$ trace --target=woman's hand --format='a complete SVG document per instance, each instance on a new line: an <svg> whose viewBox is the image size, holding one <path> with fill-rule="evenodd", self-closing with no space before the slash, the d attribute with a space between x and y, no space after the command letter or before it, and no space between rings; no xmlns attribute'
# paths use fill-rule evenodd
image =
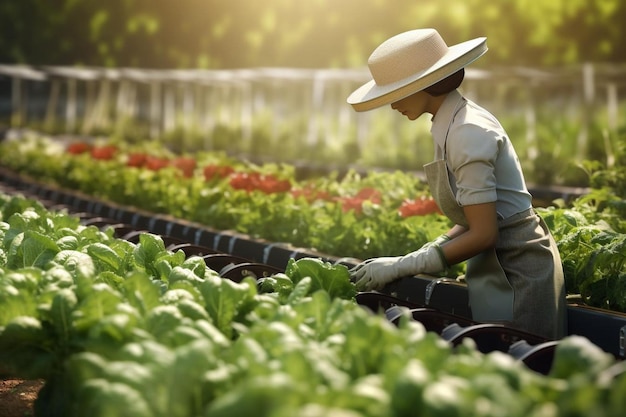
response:
<svg viewBox="0 0 626 417"><path fill-rule="evenodd" d="M396 279L421 273L437 273L443 271L447 268L447 264L440 246L436 243L432 243L424 246L419 250L400 257L383 257L370 259L363 262L350 270L351 279L355 281L358 290L363 291L379 290Z"/></svg>

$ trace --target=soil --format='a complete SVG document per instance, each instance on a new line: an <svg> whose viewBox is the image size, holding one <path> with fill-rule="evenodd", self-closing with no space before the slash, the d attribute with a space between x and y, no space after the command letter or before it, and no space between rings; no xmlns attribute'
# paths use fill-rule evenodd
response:
<svg viewBox="0 0 626 417"><path fill-rule="evenodd" d="M34 415L34 403L37 396L44 383L44 380L32 380L12 379L8 378L6 379L0 379L0 417L25 417Z"/></svg>

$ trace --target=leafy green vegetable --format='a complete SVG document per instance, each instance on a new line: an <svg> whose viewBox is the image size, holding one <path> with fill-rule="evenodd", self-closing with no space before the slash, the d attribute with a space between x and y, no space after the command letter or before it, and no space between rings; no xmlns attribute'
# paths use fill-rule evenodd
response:
<svg viewBox="0 0 626 417"><path fill-rule="evenodd" d="M22 260L19 266L33 266L42 268L60 251L54 240L39 232L30 230L25 232L23 241L21 243L21 248L17 252L22 254Z"/></svg>
<svg viewBox="0 0 626 417"><path fill-rule="evenodd" d="M0 268L0 367L20 377L46 378L47 385L40 395L41 414L110 416L126 414L175 417L228 415L349 417L356 416L455 415L525 417L531 416L622 415L625 367L587 340L573 336L558 342L552 372L544 377L503 352L480 353L470 338L454 348L407 315L396 325L354 303L354 288L344 267L312 258L291 259L285 272L258 281L248 278L239 283L222 278L205 266L203 259L166 251L159 237L147 235L136 245L114 239L92 227L71 227L63 220L27 206L26 213L12 212L10 221L0 226L4 235L0 247L19 262ZM605 278L606 271L623 268L621 236L608 221L594 220L580 213L554 210L545 212L547 221L565 237L560 243L576 250L593 268L573 268L590 299L596 294L610 298L614 282ZM45 263L36 256L24 255L25 242L30 246L59 252ZM24 268L24 259L34 260Z"/></svg>
<svg viewBox="0 0 626 417"><path fill-rule="evenodd" d="M49 317L52 325L56 333L61 341L65 342L69 341L72 328L72 314L78 302L75 292L69 289L62 289L57 292L52 301L49 313Z"/></svg>
<svg viewBox="0 0 626 417"><path fill-rule="evenodd" d="M95 276L96 270L93 260L88 254L73 250L64 250L57 253L54 258L50 261L51 267L57 265L62 267L69 272L75 277L79 279L90 279Z"/></svg>
<svg viewBox="0 0 626 417"><path fill-rule="evenodd" d="M286 302L286 301L294 287L294 283L288 276L283 273L278 273L269 277L265 277L260 279L260 283L259 290L262 293L276 293L281 301Z"/></svg>
<svg viewBox="0 0 626 417"><path fill-rule="evenodd" d="M310 293L319 290L324 290L333 298L339 297L348 299L352 299L356 294L356 290L354 286L351 282L348 270L345 266L340 264L334 265L317 258L303 258L296 260L291 258L284 273L296 284L306 277L311 279Z"/></svg>
<svg viewBox="0 0 626 417"><path fill-rule="evenodd" d="M16 375L26 378L46 378L50 377L53 363L55 359L50 346L54 340L37 318L30 316L17 316L10 320L4 327L0 327L0 364Z"/></svg>
<svg viewBox="0 0 626 417"><path fill-rule="evenodd" d="M255 287L245 280L241 283L236 283L230 280L222 279L217 276L211 275L197 285L203 297L206 309L213 322L220 331L228 337L232 337L234 335L232 326L233 322L244 319L251 310L255 304L254 299L256 292Z"/></svg>
<svg viewBox="0 0 626 417"><path fill-rule="evenodd" d="M599 373L607 368L614 363L613 357L609 354L603 351L587 339L581 336L570 336L561 341L557 346L554 361L550 373L552 377L564 379L579 375L592 379L596 377Z"/></svg>
<svg viewBox="0 0 626 417"><path fill-rule="evenodd" d="M149 417L153 416L148 401L135 389L126 384L115 382L111 382L104 379L91 379L82 384L76 396L77 400L73 407L76 416L82 414L97 417L107 417L118 415L122 409L126 415L140 417Z"/></svg>
<svg viewBox="0 0 626 417"><path fill-rule="evenodd" d="M139 238L139 242L134 251L134 255L137 265L145 269L148 273L154 277L160 277L160 273L155 269L154 265L160 255L161 256L165 251L165 246L161 237L157 235L149 233L142 233Z"/></svg>
<svg viewBox="0 0 626 417"><path fill-rule="evenodd" d="M119 274L122 272L121 267L122 269L123 262L122 258L109 246L103 243L93 243L88 245L86 249L87 253L93 261L97 271L100 272L108 271Z"/></svg>

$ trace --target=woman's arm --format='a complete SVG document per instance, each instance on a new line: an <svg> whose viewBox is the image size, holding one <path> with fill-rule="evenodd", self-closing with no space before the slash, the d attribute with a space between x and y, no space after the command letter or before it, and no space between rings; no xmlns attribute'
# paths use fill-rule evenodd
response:
<svg viewBox="0 0 626 417"><path fill-rule="evenodd" d="M456 225L446 234L452 239L441 246L448 264L453 265L466 260L495 245L498 235L498 228L496 208L496 202L464 206L463 208L468 224L467 228Z"/></svg>
<svg viewBox="0 0 626 417"><path fill-rule="evenodd" d="M454 239L467 231L467 228L464 227L459 225L454 225L449 231L445 233L450 239Z"/></svg>

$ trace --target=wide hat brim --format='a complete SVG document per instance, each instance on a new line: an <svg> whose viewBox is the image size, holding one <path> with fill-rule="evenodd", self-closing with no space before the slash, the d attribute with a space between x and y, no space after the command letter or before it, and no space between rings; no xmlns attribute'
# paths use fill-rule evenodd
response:
<svg viewBox="0 0 626 417"><path fill-rule="evenodd" d="M348 97L347 102L353 106L354 110L359 112L371 110L397 101L424 89L453 74L473 62L487 52L486 37L481 37L454 45L449 47L447 53L431 66L406 78L384 85L378 85L373 79L357 89Z"/></svg>

